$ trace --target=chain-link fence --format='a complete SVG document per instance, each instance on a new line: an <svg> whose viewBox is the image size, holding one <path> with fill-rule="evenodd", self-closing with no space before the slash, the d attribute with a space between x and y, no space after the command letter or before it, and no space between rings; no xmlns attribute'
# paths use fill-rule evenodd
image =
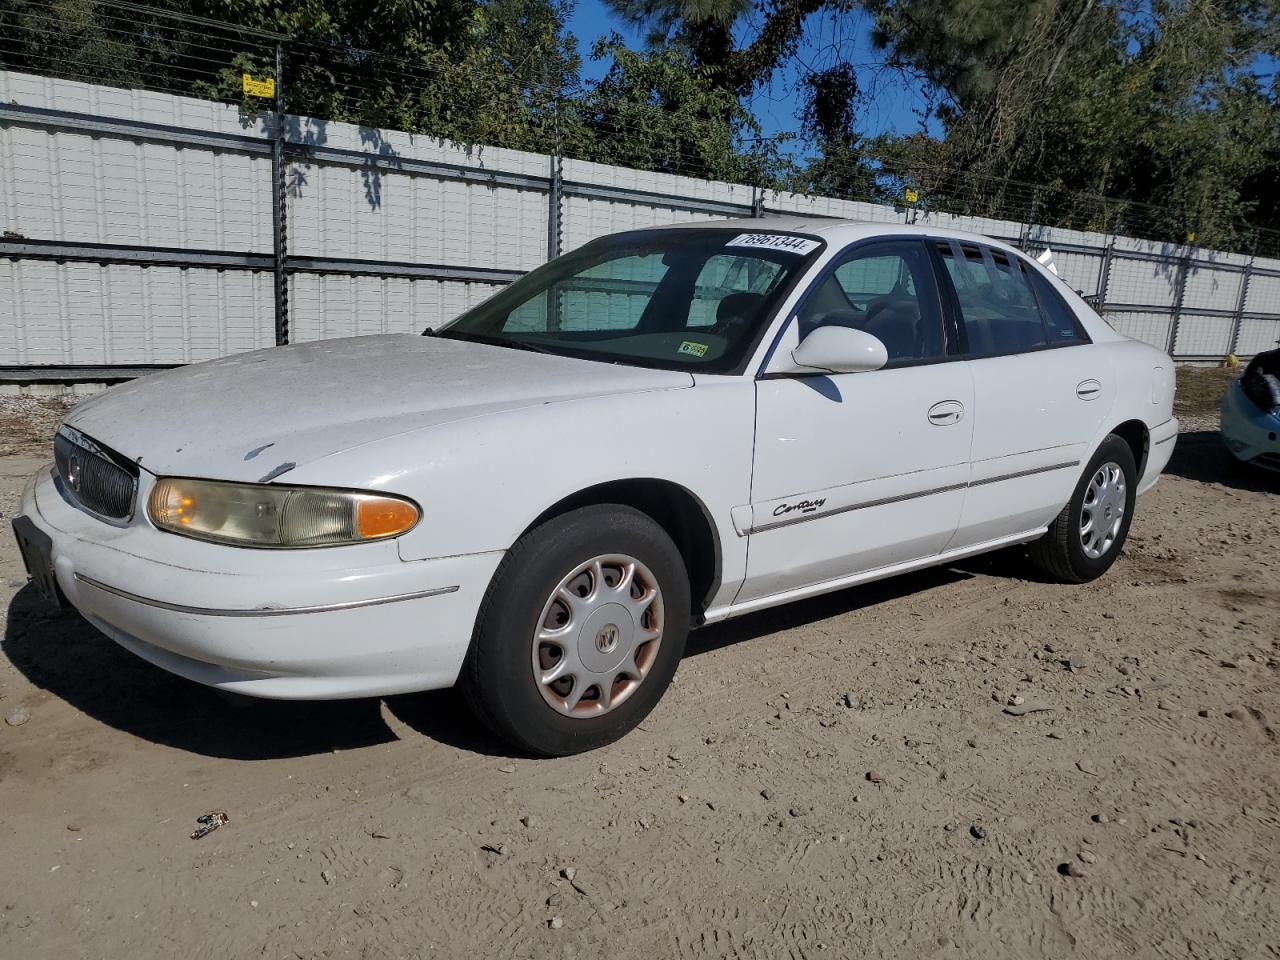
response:
<svg viewBox="0 0 1280 960"><path fill-rule="evenodd" d="M673 118L660 108L608 85L576 89L548 52L498 40L464 55L404 61L331 39L298 38L111 0L65 4L11 0L0 11L0 215L0 287L8 287L11 317L0 317L0 364L9 378L126 373L272 343L374 330L412 329L441 321L547 258L605 232L678 220L788 213L958 227L1002 238L1034 253L1052 246L1060 271L1120 329L1190 359L1257 352L1280 340L1280 260L1280 234L1239 225L1221 250L1198 249L1175 211L858 151L817 160L784 140L745 136L716 109Z"/></svg>

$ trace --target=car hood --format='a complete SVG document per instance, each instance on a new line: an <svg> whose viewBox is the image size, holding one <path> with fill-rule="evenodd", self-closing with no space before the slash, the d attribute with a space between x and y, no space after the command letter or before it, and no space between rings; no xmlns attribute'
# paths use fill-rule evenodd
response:
<svg viewBox="0 0 1280 960"><path fill-rule="evenodd" d="M304 463L371 441L444 423L529 406L587 397L693 386L690 374L575 359L433 337L384 335L332 340L267 349L154 374L114 388L77 406L64 422L134 461L152 473L254 481L273 479Z"/></svg>

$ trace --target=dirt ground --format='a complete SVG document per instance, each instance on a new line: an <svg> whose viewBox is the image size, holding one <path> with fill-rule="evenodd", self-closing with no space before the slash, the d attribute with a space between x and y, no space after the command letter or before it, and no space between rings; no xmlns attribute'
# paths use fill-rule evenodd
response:
<svg viewBox="0 0 1280 960"><path fill-rule="evenodd" d="M1016 550L829 596L696 632L672 690L642 728L609 749L555 762L515 757L476 728L452 692L343 703L290 704L229 700L136 660L72 615L49 619L39 612L7 531L0 533L0 610L7 608L0 659L0 711L20 725L0 724L0 958L478 957L984 957L1280 958L1280 480L1233 471L1213 431L1210 389L1181 408L1190 418L1167 477L1141 501L1125 555L1101 582L1076 588L1041 582ZM14 437L0 464L0 509L11 515L23 480L44 458ZM224 809L231 822L199 841L187 839L199 814ZM1014 694L1053 709L1014 717L1002 711Z"/></svg>

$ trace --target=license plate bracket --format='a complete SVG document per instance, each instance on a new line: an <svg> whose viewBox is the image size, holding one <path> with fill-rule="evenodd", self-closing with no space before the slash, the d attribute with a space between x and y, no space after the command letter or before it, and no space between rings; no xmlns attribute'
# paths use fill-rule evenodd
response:
<svg viewBox="0 0 1280 960"><path fill-rule="evenodd" d="M52 540L27 517L19 516L12 519L12 528L29 577L47 605L56 610L62 607L60 592L57 584L52 557Z"/></svg>

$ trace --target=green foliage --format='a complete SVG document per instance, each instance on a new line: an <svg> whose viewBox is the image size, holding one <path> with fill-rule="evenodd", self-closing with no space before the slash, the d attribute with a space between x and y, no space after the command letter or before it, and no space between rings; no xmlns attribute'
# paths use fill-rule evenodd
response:
<svg viewBox="0 0 1280 960"><path fill-rule="evenodd" d="M0 28L5 36L23 35L31 38L23 51L33 64L43 64L48 72L63 74L84 74L103 77L106 83L124 86L137 85L141 78L135 67L132 46L113 37L93 15L93 5L87 0L61 0L46 7L23 0L15 0L0 11Z"/></svg>
<svg viewBox="0 0 1280 960"><path fill-rule="evenodd" d="M226 63L244 46L237 42L230 45L191 31L174 30L172 20L143 8L126 11L107 9L94 0L6 0L0 7L0 67L125 87L138 87L178 93L187 92L195 81L213 73L207 65Z"/></svg>
<svg viewBox="0 0 1280 960"><path fill-rule="evenodd" d="M754 182L759 175L754 155L742 147L760 134L758 126L736 96L711 82L706 69L693 65L688 51L676 45L640 53L628 49L617 34L599 41L591 53L594 59L611 61L607 73L578 97L566 102L563 150L569 155L593 161L721 180Z"/></svg>
<svg viewBox="0 0 1280 960"><path fill-rule="evenodd" d="M1274 5L1246 0L1160 0L1150 4L1100 0L868 0L877 17L875 37L897 66L920 72L948 95L941 114L947 131L943 143L910 144L914 162L944 166L967 177L1039 184L1031 199L1042 222L1127 231L1180 242L1193 234L1199 243L1250 247L1256 227L1279 227L1266 185L1273 184L1279 133L1275 84L1266 90L1250 71L1275 53L1280 30ZM1100 196L1117 197L1125 203L1103 202Z"/></svg>
<svg viewBox="0 0 1280 960"><path fill-rule="evenodd" d="M290 36L286 68L286 105L291 113L431 135L459 142L544 150L554 135L554 105L561 92L577 79L578 59L573 40L563 30L569 6L559 0L370 0L359 3L338 3L331 0L295 0L291 3L264 3L259 0L221 0L224 15L255 26L286 31ZM221 93L231 95L239 81L235 68L223 72Z"/></svg>
<svg viewBox="0 0 1280 960"><path fill-rule="evenodd" d="M848 9L850 0L655 0L604 0L619 16L646 30L651 46L660 47L674 42L688 51L693 65L708 68L707 80L741 96L749 93L773 74L783 62L795 54L806 19L820 10L835 12ZM753 31L746 32L736 29L748 17L758 22ZM739 36L750 38L739 46Z"/></svg>

